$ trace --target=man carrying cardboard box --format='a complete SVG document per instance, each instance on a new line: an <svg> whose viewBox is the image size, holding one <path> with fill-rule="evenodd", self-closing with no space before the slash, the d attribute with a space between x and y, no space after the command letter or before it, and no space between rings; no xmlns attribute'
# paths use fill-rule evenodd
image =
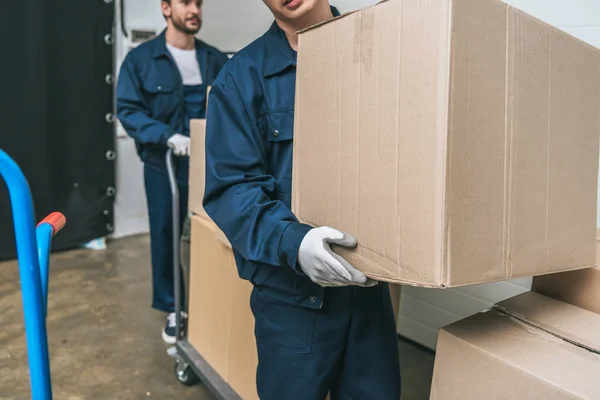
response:
<svg viewBox="0 0 600 400"><path fill-rule="evenodd" d="M231 242L240 276L252 282L254 286L250 301L255 318L255 330L259 359L257 383L260 398L264 400L322 400L330 390L333 399L396 400L400 397L400 376L395 323L387 284L377 284L330 250L330 244L352 248L357 243L351 236L327 227L313 228L298 221L291 211L292 161L296 65L297 31L332 18L338 12L325 0L263 0L275 16L275 22L265 34L231 59L212 86L207 122L205 210Z"/></svg>
<svg viewBox="0 0 600 400"><path fill-rule="evenodd" d="M166 343L174 344L176 327L172 257L173 249L171 205L171 194L165 160L166 148L171 147L177 156L188 156L190 147L189 128L189 119L205 117L207 85L210 85L228 59L223 53L194 37L202 25L202 0L162 0L161 6L168 27L159 36L141 45L129 53L122 65L117 86L117 107L118 117L128 134L135 140L138 153L144 164L145 186L149 212L153 279L153 308L169 314L161 336ZM181 157L174 161L180 194L180 219L182 223L187 213L188 179L189 162L187 158Z"/></svg>

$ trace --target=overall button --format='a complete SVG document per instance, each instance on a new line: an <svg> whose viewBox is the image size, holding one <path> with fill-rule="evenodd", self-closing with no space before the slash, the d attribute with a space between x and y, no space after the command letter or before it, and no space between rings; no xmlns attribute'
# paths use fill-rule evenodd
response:
<svg viewBox="0 0 600 400"><path fill-rule="evenodd" d="M278 130L274 130L273 133L274 136L277 137L279 136L279 132Z"/></svg>
<svg viewBox="0 0 600 400"><path fill-rule="evenodd" d="M315 296L312 296L309 298L310 302L315 303L317 299L316 298Z"/></svg>

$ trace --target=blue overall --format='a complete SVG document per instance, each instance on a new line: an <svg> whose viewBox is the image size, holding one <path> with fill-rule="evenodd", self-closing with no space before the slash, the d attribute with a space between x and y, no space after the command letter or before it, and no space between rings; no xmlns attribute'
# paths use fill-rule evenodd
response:
<svg viewBox="0 0 600 400"><path fill-rule="evenodd" d="M148 209L149 213L153 287L153 308L167 312L173 312L175 306L174 289L173 250L172 242L173 232L172 228L173 224L171 206L171 195L169 179L164 164L164 155L161 159L151 159L144 163L144 177ZM181 133L189 137L190 119L205 118L206 98L206 84L191 86L183 86L185 103L184 110L184 129ZM179 210L180 226L183 226L188 210L189 157L175 157L174 163L180 196ZM181 294L185 290L182 279ZM182 304L186 296L182 294L181 300Z"/></svg>
<svg viewBox="0 0 600 400"><path fill-rule="evenodd" d="M330 390L333 399L398 400L400 396L400 377L396 332L388 286L382 283L373 288L346 287L323 289L305 276L297 262L300 243L311 227L298 222L291 210L291 200L296 52L292 50L282 30L274 23L269 31L231 59L213 84L207 119L205 210L227 236L232 245L240 277L254 283L250 303L255 318L255 332L259 358L257 381L259 395L262 400L322 400Z"/></svg>
<svg viewBox="0 0 600 400"><path fill-rule="evenodd" d="M193 118L205 118L206 108L206 89L214 80L228 59L226 55L201 41L196 40L196 53L203 81L203 85L193 86L184 86L177 67L166 46L164 31L158 37L139 46L129 53L122 65L117 86L117 108L118 118L127 132L135 141L138 153L144 164L144 176L150 224L153 287L152 306L159 311L173 312L175 307L174 295L171 194L165 161L168 139L175 133L189 135L189 121ZM189 159L176 157L174 162L180 195L180 219L182 224L187 214Z"/></svg>

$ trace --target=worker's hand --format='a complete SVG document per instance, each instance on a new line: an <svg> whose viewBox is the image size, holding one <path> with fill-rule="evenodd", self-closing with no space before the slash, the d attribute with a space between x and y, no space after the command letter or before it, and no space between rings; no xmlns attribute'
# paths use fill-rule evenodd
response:
<svg viewBox="0 0 600 400"><path fill-rule="evenodd" d="M330 244L334 244L353 249L356 245L356 239L349 235L328 227L321 227L310 230L303 240L300 246L298 258L300 266L306 275L314 282L323 287L337 287L353 285L365 287L370 287L375 286L377 282L369 279L340 256L334 253L330 248Z"/></svg>
<svg viewBox="0 0 600 400"><path fill-rule="evenodd" d="M173 153L178 156L190 156L190 138L186 136L176 133L168 139L167 144L169 147L173 149Z"/></svg>

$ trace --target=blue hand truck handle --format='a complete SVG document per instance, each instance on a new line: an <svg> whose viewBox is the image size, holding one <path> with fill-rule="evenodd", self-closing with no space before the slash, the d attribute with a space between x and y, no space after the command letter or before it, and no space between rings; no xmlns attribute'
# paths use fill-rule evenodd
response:
<svg viewBox="0 0 600 400"><path fill-rule="evenodd" d="M43 220L36 228L33 203L28 182L16 162L0 149L0 174L5 181L8 189L12 210L18 259L22 289L23 304L32 400L52 400L52 392L46 326L46 319L48 284L49 258L52 236L62 229L66 221L64 216L59 213L53 213Z"/></svg>

